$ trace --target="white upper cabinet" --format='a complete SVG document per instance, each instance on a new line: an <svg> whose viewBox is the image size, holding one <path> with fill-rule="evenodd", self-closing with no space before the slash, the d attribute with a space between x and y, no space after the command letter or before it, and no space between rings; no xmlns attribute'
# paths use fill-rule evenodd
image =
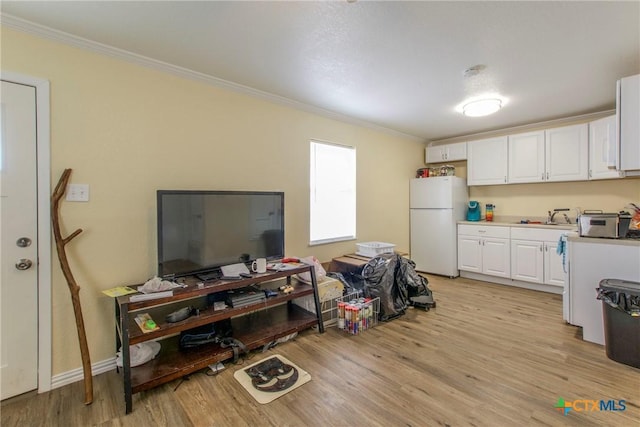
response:
<svg viewBox="0 0 640 427"><path fill-rule="evenodd" d="M588 123L581 124L550 129L545 130L545 169L546 167L545 177L546 181L573 181L588 180Z"/></svg>
<svg viewBox="0 0 640 427"><path fill-rule="evenodd" d="M458 161L467 159L467 147L466 142L434 146L426 147L426 157L425 161L427 164L432 163L436 163L448 161Z"/></svg>
<svg viewBox="0 0 640 427"><path fill-rule="evenodd" d="M508 152L509 156L508 167L508 183L527 183L544 181L545 177L545 131L537 131L513 135L508 136Z"/></svg>
<svg viewBox="0 0 640 427"><path fill-rule="evenodd" d="M616 169L617 159L617 135L616 116L612 115L589 123L589 179L593 180L600 179L620 178L624 176L624 173Z"/></svg>
<svg viewBox="0 0 640 427"><path fill-rule="evenodd" d="M508 140L506 136L498 137L474 141L467 144L467 150L468 162L467 167L468 185L482 185L503 184L507 183Z"/></svg>
<svg viewBox="0 0 640 427"><path fill-rule="evenodd" d="M625 77L618 81L617 90L617 123L619 127L618 132L620 151L620 169L627 171L634 171L633 175L640 175L640 75L633 75L635 76Z"/></svg>

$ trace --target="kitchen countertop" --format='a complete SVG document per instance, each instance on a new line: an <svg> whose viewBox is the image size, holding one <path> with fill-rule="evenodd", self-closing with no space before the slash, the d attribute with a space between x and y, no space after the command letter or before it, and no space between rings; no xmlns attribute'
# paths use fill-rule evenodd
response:
<svg viewBox="0 0 640 427"><path fill-rule="evenodd" d="M509 220L505 218L501 218L495 221L468 221L464 220L456 222L459 224L477 225L488 226L502 226L517 227L534 228L553 229L571 231L577 231L577 224L564 224L560 223L555 225L551 224L543 224L545 223L537 224L524 224L519 222L519 219Z"/></svg>
<svg viewBox="0 0 640 427"><path fill-rule="evenodd" d="M519 219L508 218L499 218L495 221L488 222L484 220L480 221L465 221L467 220L458 221L457 224L462 224L486 226L501 226L516 227L533 228L548 229L563 230L567 232L567 240L573 242L595 244L608 244L632 246L640 246L640 239L614 239L606 238L580 237L577 228L577 224L559 224L555 225L543 224L525 224L519 223Z"/></svg>
<svg viewBox="0 0 640 427"><path fill-rule="evenodd" d="M640 239L616 239L604 238L584 237L580 237L577 232L572 233L568 233L567 239L569 242L595 244L605 244L627 246L633 246L637 247L640 246Z"/></svg>

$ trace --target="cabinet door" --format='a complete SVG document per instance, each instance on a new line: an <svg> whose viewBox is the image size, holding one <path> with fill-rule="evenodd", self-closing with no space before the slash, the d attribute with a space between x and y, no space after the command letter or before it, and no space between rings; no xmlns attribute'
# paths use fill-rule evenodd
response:
<svg viewBox="0 0 640 427"><path fill-rule="evenodd" d="M543 283L544 277L544 259L543 242L539 241L517 240L511 240L511 278L515 280L519 280L536 283Z"/></svg>
<svg viewBox="0 0 640 427"><path fill-rule="evenodd" d="M508 136L508 183L514 183L539 182L545 180L545 136L544 131L539 131L535 132L530 132Z"/></svg>
<svg viewBox="0 0 640 427"><path fill-rule="evenodd" d="M545 156L546 176L547 181L567 181L588 180L588 123L549 129L545 131Z"/></svg>
<svg viewBox="0 0 640 427"><path fill-rule="evenodd" d="M557 254L557 241L555 242L544 242L545 251L544 258L545 256L544 269L544 283L547 284L563 287L565 286L566 274L564 270L562 255Z"/></svg>
<svg viewBox="0 0 640 427"><path fill-rule="evenodd" d="M426 147L426 164L432 163L436 163L445 161L446 146L434 146L432 147Z"/></svg>
<svg viewBox="0 0 640 427"><path fill-rule="evenodd" d="M489 238L485 238L482 243L482 273L490 275L510 278L510 250L509 239Z"/></svg>
<svg viewBox="0 0 640 427"><path fill-rule="evenodd" d="M467 160L467 146L466 142L460 142L462 143L447 144L446 161L452 161Z"/></svg>
<svg viewBox="0 0 640 427"><path fill-rule="evenodd" d="M640 136L640 122L638 118L640 115L640 74L623 78L618 83L618 95L617 104L619 131L620 155L620 168L623 170L640 170Z"/></svg>
<svg viewBox="0 0 640 427"><path fill-rule="evenodd" d="M506 184L507 180L507 154L508 150L507 137L506 136L468 142L467 146L468 165L468 185L481 185Z"/></svg>
<svg viewBox="0 0 640 427"><path fill-rule="evenodd" d="M458 235L458 267L460 270L482 273L482 252L481 239L478 237L463 235Z"/></svg>
<svg viewBox="0 0 640 427"><path fill-rule="evenodd" d="M615 168L617 162L616 137L616 116L610 116L589 123L589 179L593 180L598 179L620 178L624 174Z"/></svg>

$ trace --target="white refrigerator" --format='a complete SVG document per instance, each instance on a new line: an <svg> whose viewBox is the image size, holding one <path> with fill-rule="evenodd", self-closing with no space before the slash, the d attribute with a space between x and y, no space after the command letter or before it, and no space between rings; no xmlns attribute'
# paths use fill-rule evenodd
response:
<svg viewBox="0 0 640 427"><path fill-rule="evenodd" d="M418 178L410 180L410 257L416 264L417 271L447 276L452 278L459 276L457 261L457 221L465 219L468 200L468 189L465 179L453 176L444 176L440 177Z"/></svg>

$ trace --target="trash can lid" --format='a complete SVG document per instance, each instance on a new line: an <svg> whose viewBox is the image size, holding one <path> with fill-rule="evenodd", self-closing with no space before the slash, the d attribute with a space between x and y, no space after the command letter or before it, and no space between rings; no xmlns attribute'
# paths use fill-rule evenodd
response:
<svg viewBox="0 0 640 427"><path fill-rule="evenodd" d="M604 279L599 282L599 287L604 290L630 294L640 296L640 282L634 282L626 280L614 279Z"/></svg>

